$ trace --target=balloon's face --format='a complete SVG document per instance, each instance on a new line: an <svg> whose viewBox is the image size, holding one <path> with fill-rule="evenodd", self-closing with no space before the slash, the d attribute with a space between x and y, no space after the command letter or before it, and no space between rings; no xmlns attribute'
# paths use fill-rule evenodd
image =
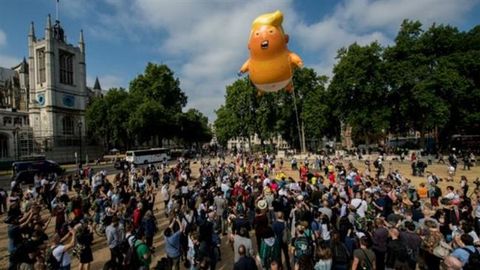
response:
<svg viewBox="0 0 480 270"><path fill-rule="evenodd" d="M263 25L258 27L257 27L252 30L249 42L248 47L252 55L256 57L268 57L276 54L285 50L287 42L285 35L277 28L273 26L267 25Z"/></svg>

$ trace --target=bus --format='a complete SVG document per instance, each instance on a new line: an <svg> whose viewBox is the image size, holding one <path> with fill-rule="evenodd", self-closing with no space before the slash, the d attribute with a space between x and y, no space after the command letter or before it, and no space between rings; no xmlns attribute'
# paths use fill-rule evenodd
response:
<svg viewBox="0 0 480 270"><path fill-rule="evenodd" d="M170 150L166 148L151 148L153 149L139 150L130 150L126 152L126 161L130 163L132 163L136 165L141 164L145 164L161 162L165 160L170 160Z"/></svg>

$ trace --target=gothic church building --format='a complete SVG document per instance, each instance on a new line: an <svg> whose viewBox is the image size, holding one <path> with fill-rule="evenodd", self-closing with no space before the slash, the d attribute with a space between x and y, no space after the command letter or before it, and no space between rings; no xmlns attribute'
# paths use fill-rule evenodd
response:
<svg viewBox="0 0 480 270"><path fill-rule="evenodd" d="M72 162L75 158L74 152L82 152L82 143L86 154L90 150L86 141L85 110L91 97L102 94L98 78L93 89L87 87L86 82L85 43L82 30L79 36L78 45L73 45L68 43L63 29L58 20L53 25L49 14L44 31L44 38L37 38L33 22L31 23L28 38L28 60L24 60L14 68L0 68L0 160L16 160L26 157L40 154L60 162ZM91 147L91 157L98 155Z"/></svg>

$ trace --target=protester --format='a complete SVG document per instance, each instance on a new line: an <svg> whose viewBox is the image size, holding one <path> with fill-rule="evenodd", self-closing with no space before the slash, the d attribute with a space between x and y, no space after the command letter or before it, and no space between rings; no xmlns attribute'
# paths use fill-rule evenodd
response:
<svg viewBox="0 0 480 270"><path fill-rule="evenodd" d="M113 269L150 269L154 266L155 248L164 241L164 249L156 251L172 269L180 269L181 265L189 269L216 269L219 262L235 269L404 269L438 269L442 264L457 269L472 267L479 242L480 212L478 190L464 178L445 188L438 177L431 172L416 185L419 178L410 180L394 169L382 172L381 162L385 162L384 157L371 157L364 169L355 167L353 163L325 155L317 160L295 157L291 158L293 171L286 167L284 172L277 166L282 163L272 155L257 155L240 152L231 159L199 159L198 170L192 173L189 161L182 158L156 168L131 166L117 175L108 178L102 173L92 174L93 186L82 175L72 176L72 189L69 191L69 176L38 175L33 186L22 189L16 186L5 199L8 205L7 216L10 260L9 269L46 265L53 262L47 249L53 249L53 256L67 270L77 258L71 258L72 250L79 258L79 269L88 269L95 258L92 248L93 243L108 246L111 254L108 266ZM169 225L163 229L162 241L154 241L158 228L163 222ZM47 234L50 219L45 216L53 216L55 234ZM226 247L230 243L233 254L233 261L226 261ZM377 161L377 173L368 173L372 159ZM163 179L159 188L154 182ZM163 203L155 203L158 195ZM296 160L302 161L299 169ZM315 169L325 169L325 174ZM421 160L414 156L415 163ZM306 164L314 164L313 169Z"/></svg>

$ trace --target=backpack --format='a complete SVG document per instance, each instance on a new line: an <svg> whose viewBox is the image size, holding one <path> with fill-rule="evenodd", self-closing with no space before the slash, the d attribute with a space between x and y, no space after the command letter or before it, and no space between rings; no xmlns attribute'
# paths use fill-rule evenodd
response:
<svg viewBox="0 0 480 270"><path fill-rule="evenodd" d="M418 247L412 248L411 246L407 245L406 246L406 250L408 257L409 261L412 262L416 262L418 253L419 251Z"/></svg>
<svg viewBox="0 0 480 270"><path fill-rule="evenodd" d="M474 252L469 249L465 247L463 248L461 248L469 253L469 257L467 262L463 267L464 270L467 270L480 269L480 252L479 252L476 247Z"/></svg>
<svg viewBox="0 0 480 270"><path fill-rule="evenodd" d="M139 257L138 258L137 250L139 246L144 245L146 244L144 243L143 242L138 244L134 243L134 245L130 247L129 248L124 258L123 262L123 266L127 268L125 269L136 269L141 265L141 261Z"/></svg>
<svg viewBox="0 0 480 270"><path fill-rule="evenodd" d="M279 257L280 253L279 245L278 244L278 240L275 240L275 241L274 245L270 246L265 243L261 245L260 252L260 256L262 259L262 264L265 268L269 267L272 261Z"/></svg>
<svg viewBox="0 0 480 270"><path fill-rule="evenodd" d="M296 238L294 242L295 253L295 257L298 258L299 258L305 255L310 257L313 253L313 249L312 244L310 239L303 235Z"/></svg>
<svg viewBox="0 0 480 270"><path fill-rule="evenodd" d="M59 246L55 246L55 247L49 250L47 254L47 269L50 270L55 270L59 269L63 260L63 257L65 252L62 252L62 254L60 258L60 260L57 260L55 256L53 255L53 251Z"/></svg>
<svg viewBox="0 0 480 270"><path fill-rule="evenodd" d="M129 240L132 239L133 239L133 243L137 242L135 241L137 240L135 235L134 234L130 234L129 236L123 239L119 246L119 248L122 253L123 254L127 254L130 248Z"/></svg>
<svg viewBox="0 0 480 270"><path fill-rule="evenodd" d="M243 205L243 203L238 203L236 207L236 212L237 214L242 213L246 214L245 213L245 209Z"/></svg>
<svg viewBox="0 0 480 270"><path fill-rule="evenodd" d="M348 264L350 256L346 247L343 243L339 243L333 247L333 260L335 264L341 265Z"/></svg>

